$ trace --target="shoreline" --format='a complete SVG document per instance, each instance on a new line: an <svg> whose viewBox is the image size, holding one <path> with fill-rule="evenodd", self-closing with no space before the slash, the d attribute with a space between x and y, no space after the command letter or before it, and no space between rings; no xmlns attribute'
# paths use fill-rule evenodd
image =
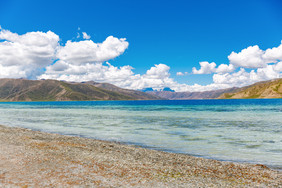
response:
<svg viewBox="0 0 282 188"><path fill-rule="evenodd" d="M39 186L55 187L60 186L68 187L77 186L126 187L200 187L267 187L277 187L282 186L282 172L271 169L263 165L221 161L192 156L185 154L178 154L143 148L133 145L127 145L119 143L72 136L68 136L51 133L41 132L23 128L14 127L0 126L0 186L30 186L34 187Z"/></svg>
<svg viewBox="0 0 282 188"><path fill-rule="evenodd" d="M193 157L219 161L224 162L233 163L246 164L255 165L259 165L264 166L272 170L281 172L282 174L282 166L269 165L267 164L261 163L257 163L253 161L245 160L236 160L222 159L210 156L200 155L188 153L177 151L170 149L163 149L141 144L136 142L117 141L113 140L101 139L93 137L88 137L84 135L76 134L65 134L61 132L51 131L47 131L45 130L22 127L15 126L3 125L0 124L0 126L3 126L11 128L18 128L30 130L32 131L45 133L50 134L57 134L63 136L72 137L76 137L94 140L98 141L114 143L122 145L133 146L131 147L141 148L162 152L175 154L186 155Z"/></svg>

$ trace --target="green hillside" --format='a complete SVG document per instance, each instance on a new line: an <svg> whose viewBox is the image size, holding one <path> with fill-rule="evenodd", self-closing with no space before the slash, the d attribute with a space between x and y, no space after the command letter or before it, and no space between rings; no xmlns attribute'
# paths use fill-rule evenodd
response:
<svg viewBox="0 0 282 188"><path fill-rule="evenodd" d="M261 82L255 83L255 84L238 89L236 92L229 93L225 93L220 96L219 99L241 99L260 98L282 98L282 79L276 79L274 80L267 81Z"/></svg>

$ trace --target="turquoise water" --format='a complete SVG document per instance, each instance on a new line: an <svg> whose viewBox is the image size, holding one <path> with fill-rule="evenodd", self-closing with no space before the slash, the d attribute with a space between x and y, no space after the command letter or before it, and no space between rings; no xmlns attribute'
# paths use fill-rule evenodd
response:
<svg viewBox="0 0 282 188"><path fill-rule="evenodd" d="M139 145L145 147L172 152L183 153L221 160L256 163L264 164L277 169L282 169L282 99L254 99L250 100L199 100L177 101L109 101L43 102L26 102L0 103L0 124L11 126L17 126L49 132L107 140Z"/></svg>

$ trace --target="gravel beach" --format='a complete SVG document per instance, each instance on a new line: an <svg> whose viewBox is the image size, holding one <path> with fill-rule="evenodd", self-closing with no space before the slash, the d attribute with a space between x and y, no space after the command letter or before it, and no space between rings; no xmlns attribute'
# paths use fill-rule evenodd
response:
<svg viewBox="0 0 282 188"><path fill-rule="evenodd" d="M0 126L0 187L107 187L282 187L282 175L281 171L272 170L263 165L244 164L218 161L209 159L205 159L182 154L177 154L164 152L141 148L137 146L124 145L117 143L84 138L59 135L34 131L28 129Z"/></svg>

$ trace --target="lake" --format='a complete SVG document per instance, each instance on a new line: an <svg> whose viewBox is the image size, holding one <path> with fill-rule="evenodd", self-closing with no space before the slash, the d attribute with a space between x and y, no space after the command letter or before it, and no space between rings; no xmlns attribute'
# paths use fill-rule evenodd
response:
<svg viewBox="0 0 282 188"><path fill-rule="evenodd" d="M10 126L15 126L48 132L85 137L137 145L148 148L165 151L178 153L182 153L220 160L242 162L257 163L264 164L277 169L282 169L282 99L241 99L236 100L178 100L174 101L170 100L150 101L75 101L63 102L59 101L53 102L0 102L0 124Z"/></svg>

